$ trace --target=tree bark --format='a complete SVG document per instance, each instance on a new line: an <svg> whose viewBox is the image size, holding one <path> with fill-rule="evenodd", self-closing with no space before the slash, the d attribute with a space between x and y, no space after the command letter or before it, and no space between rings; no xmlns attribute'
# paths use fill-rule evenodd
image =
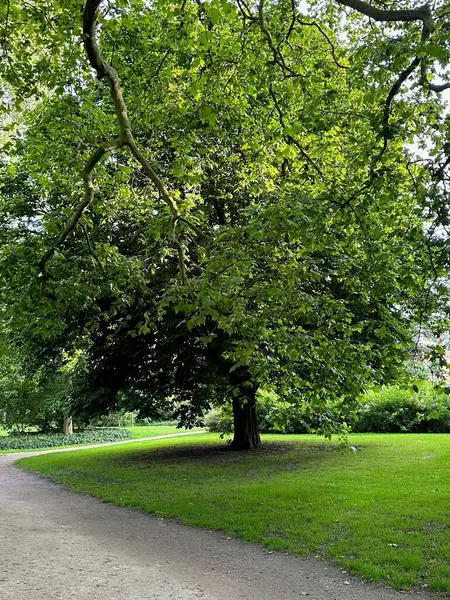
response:
<svg viewBox="0 0 450 600"><path fill-rule="evenodd" d="M258 447L261 442L257 418L256 407L256 391L255 387L249 388L242 386L240 396L233 399L234 435L233 442L229 445L230 449L238 451L254 449Z"/></svg>
<svg viewBox="0 0 450 600"><path fill-rule="evenodd" d="M67 435L69 435L73 434L73 426L72 417L70 416L66 416L64 417L63 428L63 433Z"/></svg>

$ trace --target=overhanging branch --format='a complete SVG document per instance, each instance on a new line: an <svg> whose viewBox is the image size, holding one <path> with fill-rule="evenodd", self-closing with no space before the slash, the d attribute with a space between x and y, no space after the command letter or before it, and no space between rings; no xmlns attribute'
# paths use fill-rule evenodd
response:
<svg viewBox="0 0 450 600"><path fill-rule="evenodd" d="M93 170L105 153L127 145L132 154L158 191L161 198L170 209L172 216L169 232L169 238L172 244L177 249L181 277L185 281L186 273L183 246L176 237L175 231L177 222L181 216L177 203L163 182L139 148L134 138L118 75L115 69L106 63L103 58L97 42L96 33L98 13L102 0L86 0L83 15L83 37L84 47L90 64L96 72L98 80L106 79L109 83L111 96L114 105L119 128L119 134L118 138L99 147L92 156L83 170L83 178L85 189L85 197L77 206L74 212L63 227L59 236L50 249L45 253L40 262L40 267L43 272L47 262L53 255L55 251L66 239L76 226L84 211L92 202L94 198L94 186L92 178Z"/></svg>
<svg viewBox="0 0 450 600"><path fill-rule="evenodd" d="M62 227L61 231L58 237L52 245L46 252L41 259L39 265L40 272L44 272L47 262L51 259L58 247L62 245L70 234L75 228L86 208L93 202L95 190L92 177L92 173L95 167L105 154L123 146L123 143L119 137L100 146L89 159L83 170L83 179L85 191L85 195L82 201L76 207L74 211L68 220Z"/></svg>
<svg viewBox="0 0 450 600"><path fill-rule="evenodd" d="M419 21L422 23L421 39L422 43L429 41L436 28L431 8L429 2L423 5L414 9L403 9L399 10L381 9L370 4L362 0L335 0L339 4L348 7L378 22L397 22L401 23ZM420 84L434 92L440 93L450 88L450 83L436 84L429 82L427 78L428 64L427 56L419 60L421 67Z"/></svg>

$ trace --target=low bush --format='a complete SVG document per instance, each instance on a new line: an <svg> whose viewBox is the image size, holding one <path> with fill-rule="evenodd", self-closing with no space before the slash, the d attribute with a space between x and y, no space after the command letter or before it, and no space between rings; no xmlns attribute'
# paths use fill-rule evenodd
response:
<svg viewBox="0 0 450 600"><path fill-rule="evenodd" d="M211 433L217 433L230 434L233 430L233 416L231 406L227 405L219 408L214 408L206 415L204 420L205 426Z"/></svg>
<svg viewBox="0 0 450 600"><path fill-rule="evenodd" d="M4 437L0 437L0 450L17 450L47 448L72 445L81 445L102 442L119 441L131 437L131 432L125 429L101 428L96 429L91 429L69 435L59 434L50 434L46 435L34 434L12 435Z"/></svg>
<svg viewBox="0 0 450 600"><path fill-rule="evenodd" d="M136 418L134 425L137 426L176 426L179 422L175 419L166 419L168 420L155 419L148 417L142 418Z"/></svg>
<svg viewBox="0 0 450 600"><path fill-rule="evenodd" d="M120 411L115 411L103 416L94 419L89 422L90 426L95 427L109 428L116 427L123 427L134 426L136 423L136 413L123 410L118 410Z"/></svg>
<svg viewBox="0 0 450 600"><path fill-rule="evenodd" d="M362 405L352 426L353 431L357 432L390 433L450 433L450 400L448 396L436 392L431 383L423 382L417 390L402 388L398 386L387 386L380 389L367 392L362 401Z"/></svg>

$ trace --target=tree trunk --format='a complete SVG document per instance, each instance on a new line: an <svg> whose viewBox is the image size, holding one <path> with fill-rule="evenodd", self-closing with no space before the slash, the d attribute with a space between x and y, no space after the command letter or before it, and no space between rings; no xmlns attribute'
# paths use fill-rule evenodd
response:
<svg viewBox="0 0 450 600"><path fill-rule="evenodd" d="M63 422L63 433L66 435L72 435L73 433L73 424L72 417L70 414L71 408L67 407L64 415ZM70 376L69 374L67 382L68 383L68 387L72 392L73 383L71 374Z"/></svg>
<svg viewBox="0 0 450 600"><path fill-rule="evenodd" d="M72 417L70 416L66 416L64 417L63 426L63 432L65 435L69 435L73 434L73 426Z"/></svg>
<svg viewBox="0 0 450 600"><path fill-rule="evenodd" d="M256 391L254 388L250 389L241 388L243 392L241 396L233 399L234 435L233 442L229 445L230 449L239 451L244 450L255 449L260 445L261 441L260 437L256 411Z"/></svg>

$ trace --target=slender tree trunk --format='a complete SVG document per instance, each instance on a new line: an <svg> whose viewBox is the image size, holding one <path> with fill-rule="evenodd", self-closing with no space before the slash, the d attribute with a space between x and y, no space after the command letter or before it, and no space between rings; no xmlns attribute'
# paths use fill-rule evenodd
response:
<svg viewBox="0 0 450 600"><path fill-rule="evenodd" d="M233 399L234 435L233 441L230 445L230 450L247 450L257 448L261 442L256 411L256 387L250 388L240 385L241 392L240 396Z"/></svg>
<svg viewBox="0 0 450 600"><path fill-rule="evenodd" d="M68 408L64 415L63 424L63 433L66 435L72 435L73 433L73 422L72 417L70 413L71 408ZM72 390L73 382L72 377L70 374L67 381L68 387L71 391Z"/></svg>
<svg viewBox="0 0 450 600"><path fill-rule="evenodd" d="M66 416L64 417L63 426L63 433L67 435L69 435L73 434L73 426L72 417L70 416Z"/></svg>
<svg viewBox="0 0 450 600"><path fill-rule="evenodd" d="M45 434L49 432L50 427L49 426L49 422L47 416L45 416L44 421L41 428L42 432L43 433Z"/></svg>

